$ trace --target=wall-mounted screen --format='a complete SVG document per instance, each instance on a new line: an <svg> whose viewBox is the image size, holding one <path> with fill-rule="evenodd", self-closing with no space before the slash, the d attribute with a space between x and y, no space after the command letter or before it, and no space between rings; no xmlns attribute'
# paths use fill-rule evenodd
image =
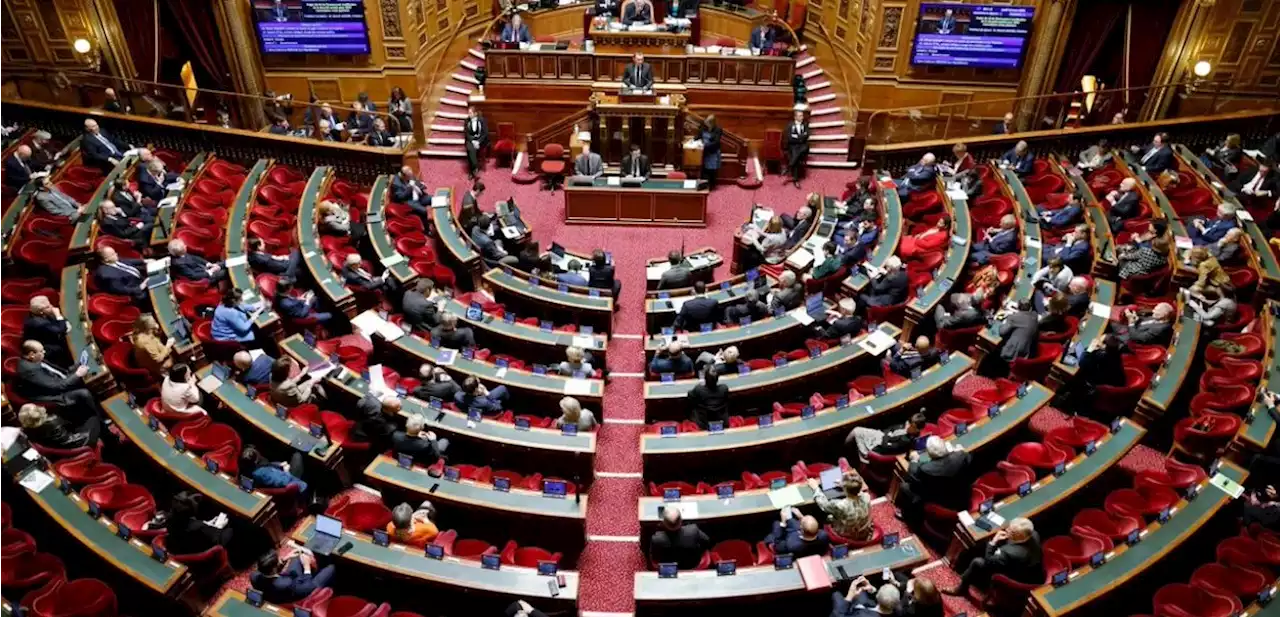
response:
<svg viewBox="0 0 1280 617"><path fill-rule="evenodd" d="M946 3L922 3L913 46L911 63L915 65L931 65L999 69L1015 69L1020 67L1032 28L1034 8L1029 6L952 4Z"/></svg>
<svg viewBox="0 0 1280 617"><path fill-rule="evenodd" d="M253 11L263 53L315 53L357 55L370 53L370 47L363 0L253 0Z"/></svg>

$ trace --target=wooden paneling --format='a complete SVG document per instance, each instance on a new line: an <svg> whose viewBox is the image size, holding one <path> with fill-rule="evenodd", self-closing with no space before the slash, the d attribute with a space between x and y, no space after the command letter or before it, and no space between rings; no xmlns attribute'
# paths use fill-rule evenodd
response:
<svg viewBox="0 0 1280 617"><path fill-rule="evenodd" d="M1194 42L1197 51L1187 64L1186 71L1198 61L1208 61L1214 69L1208 79L1215 81L1231 80L1231 86L1224 92L1214 93L1211 87L1192 93L1180 103L1180 109L1206 113L1215 108L1229 110L1275 103L1280 82L1280 6L1280 0L1215 0L1199 41Z"/></svg>
<svg viewBox="0 0 1280 617"><path fill-rule="evenodd" d="M51 65L72 70L81 69L86 66L86 60L73 51L72 42L80 37L94 42L99 38L92 33L90 21L90 0L3 0L3 19L0 24L0 48L3 52L3 62L18 66L34 64Z"/></svg>

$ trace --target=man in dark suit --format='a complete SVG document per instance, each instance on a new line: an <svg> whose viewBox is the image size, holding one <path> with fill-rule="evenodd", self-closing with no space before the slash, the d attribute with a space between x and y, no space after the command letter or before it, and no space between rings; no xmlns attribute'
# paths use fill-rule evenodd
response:
<svg viewBox="0 0 1280 617"><path fill-rule="evenodd" d="M501 265L516 265L519 260L518 256L509 254L495 237L494 213L483 213L470 231L471 240L476 246L483 260L492 267L497 267Z"/></svg>
<svg viewBox="0 0 1280 617"><path fill-rule="evenodd" d="M198 281L206 281L216 285L227 278L227 270L219 263L212 263L199 256L188 252L184 241L179 239L169 241L168 248L170 259L170 272L175 278Z"/></svg>
<svg viewBox="0 0 1280 617"><path fill-rule="evenodd" d="M624 156L621 165L621 171L624 176L648 178L651 170L649 157L641 153L641 149L639 144L632 144L628 155Z"/></svg>
<svg viewBox="0 0 1280 617"><path fill-rule="evenodd" d="M662 510L662 519L659 530L654 533L650 542L650 560L654 563L676 563L679 569L690 570L698 566L704 554L712 546L709 537L698 529L696 524L683 524L679 508L667 507Z"/></svg>
<svg viewBox="0 0 1280 617"><path fill-rule="evenodd" d="M749 45L752 49L765 50L771 50L775 41L774 33L771 26L766 24L755 27L751 34Z"/></svg>
<svg viewBox="0 0 1280 617"><path fill-rule="evenodd" d="M532 41L528 27L523 22L522 17L518 14L514 14L511 19L510 22L503 27L500 38L501 42L506 43L521 43L528 44Z"/></svg>
<svg viewBox="0 0 1280 617"><path fill-rule="evenodd" d="M713 324L719 321L720 310L718 301L707 296L705 282L698 281L693 284L695 295L684 302L675 320L675 328L685 330L692 330L698 328L703 324Z"/></svg>
<svg viewBox="0 0 1280 617"><path fill-rule="evenodd" d="M772 313L778 310L788 311L800 307L804 301L804 289L802 284L798 281L793 270L784 270L779 276L777 289L772 293L769 308Z"/></svg>
<svg viewBox="0 0 1280 617"><path fill-rule="evenodd" d="M953 449L940 437L932 436L926 439L926 453L929 459L921 463L920 453L912 451L909 455L910 463L905 481L901 484L898 503L903 509L918 512L925 502L956 510L968 510L971 488L964 476L972 457L969 453L961 449Z"/></svg>
<svg viewBox="0 0 1280 617"><path fill-rule="evenodd" d="M622 81L624 88L628 89L646 91L652 89L654 82L652 67L644 61L644 53L638 52L633 55L633 63L627 66L624 70ZM628 7L629 12L634 9L636 4L640 4L643 0L637 0ZM648 6L646 2L643 6Z"/></svg>
<svg viewBox="0 0 1280 617"><path fill-rule="evenodd" d="M1033 171L1034 167L1034 157L1030 151L1027 141L1018 141L1013 148L1008 151L1001 157L1000 162L1001 166L1005 168L1011 169L1019 176L1025 176Z"/></svg>
<svg viewBox="0 0 1280 617"><path fill-rule="evenodd" d="M1137 189L1137 180L1130 177L1122 180L1117 190L1112 191L1103 197L1111 204L1108 210L1109 225L1114 233L1121 230L1124 222L1138 216L1141 212L1141 195Z"/></svg>
<svg viewBox="0 0 1280 617"><path fill-rule="evenodd" d="M788 231L785 245L789 248L796 246L806 238L813 222L813 211L808 205L800 207L794 217L784 214L781 217L784 227Z"/></svg>
<svg viewBox="0 0 1280 617"><path fill-rule="evenodd" d="M827 320L813 325L819 337L826 339L840 339L845 336L853 336L861 332L865 326L862 319L856 315L856 302L851 298L842 298L838 303L836 311L827 310Z"/></svg>
<svg viewBox="0 0 1280 617"><path fill-rule="evenodd" d="M592 152L589 144L585 143L582 146L582 154L574 161L574 174L580 176L588 176L595 177L603 174L603 163L600 155Z"/></svg>
<svg viewBox="0 0 1280 617"><path fill-rule="evenodd" d="M423 219L427 221L429 203L431 198L425 185L417 179L414 170L408 165L402 167L399 173L393 177L391 186L392 192L392 202L404 204L408 206Z"/></svg>
<svg viewBox="0 0 1280 617"><path fill-rule="evenodd" d="M799 111L794 112L793 121L786 127L786 146L788 154L788 167L795 187L799 189L799 183L804 174L807 157L809 153L809 129L804 111Z"/></svg>
<svg viewBox="0 0 1280 617"><path fill-rule="evenodd" d="M78 366L72 371L47 362L45 348L39 341L29 340L22 343L22 354L17 364L15 385L20 395L34 402L51 404L60 408L59 415L70 422L77 423L92 417L101 416L101 410L90 391L86 388L83 379L89 370L84 366Z"/></svg>
<svg viewBox="0 0 1280 617"><path fill-rule="evenodd" d="M1167 133L1161 132L1155 135L1151 144L1142 154L1140 162L1145 171L1153 177L1165 171L1174 167L1174 155L1171 147L1168 143L1169 137ZM1135 153L1141 151L1138 147L1134 146Z"/></svg>
<svg viewBox="0 0 1280 617"><path fill-rule="evenodd" d="M178 181L180 176L175 173L166 173L163 160L156 158L151 158L146 164L145 169L139 171L137 177L138 189L143 196L155 202L161 201L166 195L168 191L167 186Z"/></svg>
<svg viewBox="0 0 1280 617"><path fill-rule="evenodd" d="M898 192L901 198L908 198L912 191L930 190L936 188L937 168L935 155L931 153L926 153L917 164L908 168L906 174L898 183Z"/></svg>
<svg viewBox="0 0 1280 617"><path fill-rule="evenodd" d="M401 297L401 312L406 323L415 328L433 328L439 325L439 319L437 305L430 298L434 290L434 283L431 279L423 277L417 280L413 289L407 290Z"/></svg>
<svg viewBox="0 0 1280 617"><path fill-rule="evenodd" d="M692 280L692 268L688 261L684 259L680 251L674 250L669 252L668 257L669 269L661 275L657 289L662 290L678 289L691 286Z"/></svg>
<svg viewBox="0 0 1280 617"><path fill-rule="evenodd" d="M740 325L742 318L749 318L752 322L768 317L768 307L766 303L760 300L758 289L750 289L746 294L743 302L729 306L724 312L725 316L724 323L731 325Z"/></svg>
<svg viewBox="0 0 1280 617"><path fill-rule="evenodd" d="M601 249L595 249L592 254L592 262L588 269L588 286L592 288L610 290L615 301L620 294L621 282L616 279L614 266L608 262L605 252Z"/></svg>
<svg viewBox="0 0 1280 617"><path fill-rule="evenodd" d="M66 345L69 325L57 307L53 306L46 296L38 295L31 298L29 302L29 314L24 321L22 331L22 340L27 341L33 340L40 342L44 347L47 355L59 362L66 362L70 360Z"/></svg>
<svg viewBox="0 0 1280 617"><path fill-rule="evenodd" d="M668 14L673 17L678 18L691 18L697 15L699 7L699 0L669 0L668 5Z"/></svg>
<svg viewBox="0 0 1280 617"><path fill-rule="evenodd" d="M333 313L316 311L317 299L314 291L309 290L300 295L293 295L294 286L293 281L288 279L277 282L275 301L275 308L282 317L293 320L310 319L321 325L327 324L333 317Z"/></svg>
<svg viewBox="0 0 1280 617"><path fill-rule="evenodd" d="M468 169L470 177L474 180L481 168L480 151L488 147L490 139L486 120L480 116L478 108L468 107L468 117L464 125L464 138L468 161Z"/></svg>
<svg viewBox="0 0 1280 617"><path fill-rule="evenodd" d="M1153 307L1149 315L1142 315L1130 309L1125 309L1123 314L1124 325L1112 323L1111 328L1124 342L1144 344L1167 345L1172 335L1173 320L1176 316L1176 312L1173 306L1165 301Z"/></svg>
<svg viewBox="0 0 1280 617"><path fill-rule="evenodd" d="M431 340L440 342L441 346L456 349L463 349L469 347L475 347L475 340L472 328L466 326L458 327L458 315L447 311L441 314L439 325L431 329Z"/></svg>
<svg viewBox="0 0 1280 617"><path fill-rule="evenodd" d="M396 135L387 129L386 121L381 117L374 117L372 124L372 128L368 133L366 139L366 144L372 147L391 147L395 145Z"/></svg>
<svg viewBox="0 0 1280 617"><path fill-rule="evenodd" d="M141 192L130 188L127 178L123 174L117 177L110 195L112 201L125 217L141 219L145 223L149 224L155 220L158 210L152 201L150 206L144 204L144 197Z"/></svg>
<svg viewBox="0 0 1280 617"><path fill-rule="evenodd" d="M297 271L301 261L301 254L298 248L293 248L289 255L277 255L266 252L263 240L257 237L251 237L248 241L248 248L247 261L254 271L260 273L268 273L292 279L297 278Z"/></svg>
<svg viewBox="0 0 1280 617"><path fill-rule="evenodd" d="M277 115L273 117L271 126L269 128L269 132L272 134L285 136L290 134L290 128L288 118L283 115Z"/></svg>
<svg viewBox="0 0 1280 617"><path fill-rule="evenodd" d="M106 293L129 296L137 301L145 299L147 295L146 284L146 266L143 260L138 259L120 260L114 248L104 245L99 251L101 265L94 271L95 281L99 290Z"/></svg>
<svg viewBox="0 0 1280 617"><path fill-rule="evenodd" d="M1016 132L1016 128L1014 125L1015 115L1011 112L1007 112L1004 116L1001 123L997 124L992 134L1010 134Z"/></svg>
<svg viewBox="0 0 1280 617"><path fill-rule="evenodd" d="M884 263L884 274L871 280L869 288L859 296L860 303L866 306L884 307L904 303L908 294L909 278L902 266L901 260L895 256L891 256Z"/></svg>
<svg viewBox="0 0 1280 617"><path fill-rule="evenodd" d="M1013 214L1008 214L1001 218L999 227L987 229L984 233L983 240L973 243L970 254L970 261L975 264L985 265L991 256L1016 252L1018 248L1019 234L1017 219Z"/></svg>
<svg viewBox="0 0 1280 617"><path fill-rule="evenodd" d="M364 268L361 257L358 253L350 253L345 259L341 274L345 286L361 292L374 293L385 290L388 286L388 279L382 277L374 276Z"/></svg>
<svg viewBox="0 0 1280 617"><path fill-rule="evenodd" d="M315 591L329 586L336 572L336 565L330 564L317 570L314 556L306 549L294 552L287 562L282 561L275 550L271 551L259 560L256 571L251 573L250 582L253 588L262 592L266 601L281 604L301 601Z"/></svg>
<svg viewBox="0 0 1280 617"><path fill-rule="evenodd" d="M80 143L81 153L86 163L95 166L107 173L124 158L124 153L130 149L128 145L112 137L101 130L95 119L86 119L84 123L85 131Z"/></svg>
<svg viewBox="0 0 1280 617"><path fill-rule="evenodd" d="M935 310L935 321L939 329L959 329L972 327L984 324L985 319L982 313L971 305L973 300L971 295L963 293L956 293L951 295L952 312L948 312L943 304L939 303Z"/></svg>
<svg viewBox="0 0 1280 617"><path fill-rule="evenodd" d="M653 20L653 8L649 0L633 0L626 3L622 19L623 23L628 26L632 24L650 24Z"/></svg>
<svg viewBox="0 0 1280 617"><path fill-rule="evenodd" d="M775 554L790 554L797 559L814 555L823 555L828 552L832 540L814 516L802 516L799 511L789 506L785 506L780 510L779 521L774 521L771 533L765 538L765 543L772 547Z"/></svg>
<svg viewBox="0 0 1280 617"><path fill-rule="evenodd" d="M5 185L15 189L21 189L30 181L32 172L31 165L32 150L27 144L17 146L13 155L5 159L3 167Z"/></svg>
<svg viewBox="0 0 1280 617"><path fill-rule="evenodd" d="M1007 316L1000 327L1000 335L1003 340L1000 352L1000 356L1005 362L1032 357L1036 352L1039 322L1039 317L1034 311L1030 300L1024 300L1018 304L1017 311Z"/></svg>
<svg viewBox="0 0 1280 617"><path fill-rule="evenodd" d="M1232 185L1232 192L1260 201L1265 200L1273 200L1280 192L1280 174L1275 173L1274 166L1270 161L1260 160L1258 166L1241 174Z"/></svg>
<svg viewBox="0 0 1280 617"><path fill-rule="evenodd" d="M937 34L951 34L954 32L956 25L956 20L954 16L953 10L949 8L945 10L943 17L939 20Z"/></svg>
<svg viewBox="0 0 1280 617"><path fill-rule="evenodd" d="M406 420L405 430L393 432L391 438L392 449L396 455L410 455L416 464L430 466L444 456L449 444L448 439L441 439L433 432L424 430L426 422L424 417L416 413L410 415Z"/></svg>
<svg viewBox="0 0 1280 617"><path fill-rule="evenodd" d="M944 594L965 596L972 585L985 586L993 575L1001 574L1023 584L1042 584L1044 580L1040 539L1031 521L1027 518L1019 517L1010 520L1005 529L996 532L986 547L983 556L973 560L963 572L959 586L953 590L943 590Z"/></svg>

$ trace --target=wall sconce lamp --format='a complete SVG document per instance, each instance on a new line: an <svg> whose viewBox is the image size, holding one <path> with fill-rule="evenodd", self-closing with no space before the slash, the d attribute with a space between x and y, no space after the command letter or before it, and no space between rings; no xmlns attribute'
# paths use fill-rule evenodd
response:
<svg viewBox="0 0 1280 617"><path fill-rule="evenodd" d="M1195 63L1193 67L1193 74L1198 78L1202 79L1208 76L1212 70L1211 64L1207 61L1202 60Z"/></svg>
<svg viewBox="0 0 1280 617"><path fill-rule="evenodd" d="M101 63L101 57L90 41L84 38L77 38L73 43L73 48L76 53L83 57L88 68L93 72L99 71Z"/></svg>

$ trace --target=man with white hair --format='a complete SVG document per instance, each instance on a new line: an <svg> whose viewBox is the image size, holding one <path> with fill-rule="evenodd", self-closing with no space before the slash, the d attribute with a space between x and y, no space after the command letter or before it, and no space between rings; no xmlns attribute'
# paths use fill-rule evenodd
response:
<svg viewBox="0 0 1280 617"><path fill-rule="evenodd" d="M848 592L843 595L838 591L832 592L832 617L879 617L900 615L901 607L901 591L891 582L883 585L878 589L867 580L863 575L851 582Z"/></svg>
<svg viewBox="0 0 1280 617"><path fill-rule="evenodd" d="M909 167L905 175L899 182L898 192L901 198L908 198L911 192L916 191L936 189L937 168L935 155L927 152L920 160L918 164Z"/></svg>
<svg viewBox="0 0 1280 617"><path fill-rule="evenodd" d="M1012 169L1019 176L1024 176L1032 172L1034 168L1034 157L1030 151L1028 143L1024 140L1019 140L1014 147L1006 152L1000 159L1000 166L1005 169Z"/></svg>
<svg viewBox="0 0 1280 617"><path fill-rule="evenodd" d="M804 288L802 283L798 282L795 273L790 270L784 270L779 277L778 287L770 293L769 308L771 312L779 310L788 311L800 307L804 300Z"/></svg>
<svg viewBox="0 0 1280 617"><path fill-rule="evenodd" d="M909 278L899 257L895 256L889 256L883 265L885 272L880 276L872 279L866 291L859 295L859 302L865 306L885 307L900 304L906 301L909 287Z"/></svg>
<svg viewBox="0 0 1280 617"><path fill-rule="evenodd" d="M84 215L87 205L80 203L54 186L49 177L47 176L34 181L36 191L32 198L36 205L50 214L67 218L72 224Z"/></svg>
<svg viewBox="0 0 1280 617"><path fill-rule="evenodd" d="M441 346L452 349L464 349L470 347L475 347L475 340L472 328L466 326L458 327L458 315L450 311L446 311L441 314L439 325L431 329L431 340L439 342Z"/></svg>
<svg viewBox="0 0 1280 617"><path fill-rule="evenodd" d="M88 164L100 168L107 174L123 159L130 146L112 137L101 129L96 121L91 118L84 121L85 132L80 143L80 148L84 161Z"/></svg>
<svg viewBox="0 0 1280 617"><path fill-rule="evenodd" d="M386 277L376 277L363 268L361 256L357 253L351 253L346 256L341 274L346 285L356 290L371 293L385 290L388 282Z"/></svg>
<svg viewBox="0 0 1280 617"><path fill-rule="evenodd" d="M741 357L737 346L729 346L714 353L706 352L701 352L695 361L695 368L699 373L710 366L719 375L734 375L738 373Z"/></svg>
<svg viewBox="0 0 1280 617"><path fill-rule="evenodd" d="M950 300L952 307L952 311L947 311L943 303L939 303L935 310L935 323L939 329L959 329L972 327L984 324L986 320L981 311L974 307L973 296L965 293L956 293L951 295Z"/></svg>
<svg viewBox="0 0 1280 617"><path fill-rule="evenodd" d="M404 430L394 431L391 436L391 443L392 449L397 456L408 455L418 464L429 466L444 456L449 444L448 438L438 438L434 432L425 430L426 418L419 414L415 413L408 416Z"/></svg>
<svg viewBox="0 0 1280 617"><path fill-rule="evenodd" d="M1111 330L1125 342L1130 343L1166 345L1171 337L1173 322L1177 312L1170 303L1162 302L1154 307L1149 314L1142 314L1131 308L1125 309L1123 313L1123 323L1111 323Z"/></svg>
<svg viewBox="0 0 1280 617"><path fill-rule="evenodd" d="M787 239L785 245L788 248L794 247L806 238L813 221L813 212L812 208L806 205L800 207L794 217L783 214L780 218L782 219L783 225L788 231Z"/></svg>
<svg viewBox="0 0 1280 617"><path fill-rule="evenodd" d="M212 263L197 255L188 252L184 241L180 239L173 239L168 244L168 252L170 256L170 274L176 278L188 280L209 282L215 285L226 279L228 275L226 270L220 263Z"/></svg>
<svg viewBox="0 0 1280 617"><path fill-rule="evenodd" d="M662 509L662 520L651 538L649 552L650 560L656 563L676 563L679 569L692 569L697 566L706 550L710 548L711 544L709 537L698 528L696 524L683 524L680 508L667 507Z"/></svg>
<svg viewBox="0 0 1280 617"><path fill-rule="evenodd" d="M3 167L5 185L15 189L21 189L31 180L32 168L32 150L30 146L23 144L16 148L13 155L5 159Z"/></svg>
<svg viewBox="0 0 1280 617"><path fill-rule="evenodd" d="M1137 190L1137 182L1135 178L1127 177L1122 180L1117 190L1110 191L1104 198L1110 205L1108 212L1109 223L1113 233L1120 231L1125 221L1135 218L1141 213L1141 195Z"/></svg>
<svg viewBox="0 0 1280 617"><path fill-rule="evenodd" d="M138 190L147 198L157 203L164 199L167 193L169 185L180 182L179 174L166 171L165 163L162 159L153 157L145 164L145 168L140 170L137 175Z"/></svg>
<svg viewBox="0 0 1280 617"><path fill-rule="evenodd" d="M65 362L69 360L66 344L69 326L58 308L53 306L47 296L39 295L32 297L29 302L29 314L24 320L21 339L38 341L44 345L45 353L59 362Z"/></svg>
<svg viewBox="0 0 1280 617"><path fill-rule="evenodd" d="M953 447L936 434L926 439L924 456L914 451L909 454L910 463L906 477L900 487L898 504L905 513L918 514L924 503L929 502L954 510L968 510L971 486L966 476L967 468L971 461L971 455L958 446Z"/></svg>
<svg viewBox="0 0 1280 617"><path fill-rule="evenodd" d="M1187 232L1196 246L1210 245L1222 239L1232 229L1237 228L1236 211L1235 205L1228 203L1221 203L1217 209L1217 217L1211 221L1201 218L1194 219L1188 227Z"/></svg>
<svg viewBox="0 0 1280 617"><path fill-rule="evenodd" d="M814 328L820 338L829 339L840 339L846 336L853 336L861 332L865 326L862 319L856 315L857 303L853 298L843 298L838 301L837 310L826 309L827 320L814 324Z"/></svg>
<svg viewBox="0 0 1280 617"><path fill-rule="evenodd" d="M995 533L985 549L983 556L973 559L962 573L960 585L953 590L942 590L943 594L965 596L973 585L985 586L994 574L1001 574L1024 584L1040 584L1044 582L1044 573L1042 563L1042 550L1039 536L1030 520L1022 517L1010 519L1005 528Z"/></svg>
<svg viewBox="0 0 1280 617"><path fill-rule="evenodd" d="M1090 245L1091 235L1088 225L1084 223L1080 223L1070 232L1063 236L1058 244L1045 246L1042 258L1045 262L1050 262L1056 259L1061 261L1066 265L1074 270L1087 271L1092 252Z"/></svg>
<svg viewBox="0 0 1280 617"><path fill-rule="evenodd" d="M971 263L984 266L992 255L1006 254L1016 252L1019 245L1019 233L1017 219L1013 214L1006 214L1001 219L998 227L989 228L984 232L983 239L973 243L969 258Z"/></svg>

